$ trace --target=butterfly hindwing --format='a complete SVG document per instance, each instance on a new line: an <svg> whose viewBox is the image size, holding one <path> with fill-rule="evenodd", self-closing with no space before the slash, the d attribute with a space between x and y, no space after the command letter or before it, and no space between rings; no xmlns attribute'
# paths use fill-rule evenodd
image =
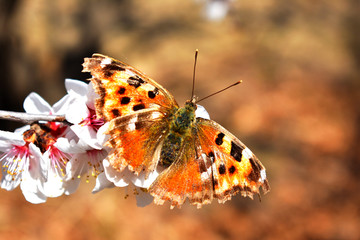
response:
<svg viewBox="0 0 360 240"><path fill-rule="evenodd" d="M211 202L213 197L212 192L213 186L212 186L211 163L209 158L204 155L199 155L200 149L194 149L197 139L189 138L185 142L178 157L173 164L162 172L150 187L149 190L150 194L154 196L154 202L157 204L162 204L166 201L170 202L172 208L176 206L180 207L188 197L190 203L195 205L199 208L203 204L207 204Z"/></svg>
<svg viewBox="0 0 360 240"><path fill-rule="evenodd" d="M156 168L158 161L158 156L163 140L164 135L163 133L167 131L167 124L166 120L161 112L154 110L147 110L145 109L135 114L131 114L126 116L117 118L110 121L108 132L111 138L107 141L106 145L110 146L113 150L108 156L109 161L113 168L114 168L121 172L127 165L130 170L138 174L143 170L147 175Z"/></svg>
<svg viewBox="0 0 360 240"><path fill-rule="evenodd" d="M253 197L253 194L260 194L259 190L260 186L266 194L270 189L267 178L266 180L265 168L252 152L239 140L224 128L212 120L197 118L198 137L205 154L212 159L213 195L218 201L222 203L230 199L235 194L240 193L244 196Z"/></svg>
<svg viewBox="0 0 360 240"><path fill-rule="evenodd" d="M160 85L138 70L122 62L100 54L93 54L92 58L85 58L83 72L91 72L93 77L91 80L94 85L95 91L101 97L96 100L96 108L98 117L108 121L112 119L134 113L140 110L149 108L156 109L162 109L164 112L178 106L172 95Z"/></svg>

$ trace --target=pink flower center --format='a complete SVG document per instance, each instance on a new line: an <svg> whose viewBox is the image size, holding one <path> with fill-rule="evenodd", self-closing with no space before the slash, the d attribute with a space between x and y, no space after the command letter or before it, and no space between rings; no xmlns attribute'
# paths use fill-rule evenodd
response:
<svg viewBox="0 0 360 240"><path fill-rule="evenodd" d="M89 126L93 128L97 131L103 124L104 126L104 120L102 119L98 119L96 114L95 110L91 109L89 109L89 116L82 121L81 120L80 124L85 126Z"/></svg>
<svg viewBox="0 0 360 240"><path fill-rule="evenodd" d="M5 172L12 177L12 180L14 180L23 172L26 165L26 164L29 160L30 155L28 145L27 147L27 144L23 146L13 146L9 152L5 153L1 156L0 160L2 163L3 171Z"/></svg>
<svg viewBox="0 0 360 240"><path fill-rule="evenodd" d="M63 152L59 150L59 149L52 145L51 147L50 145L49 159L50 157L52 168L61 176L65 176L65 169L66 165L70 158L70 155Z"/></svg>
<svg viewBox="0 0 360 240"><path fill-rule="evenodd" d="M57 138L62 136L67 129L69 127L67 126L66 125L54 122L49 122L50 127L52 136L56 137Z"/></svg>

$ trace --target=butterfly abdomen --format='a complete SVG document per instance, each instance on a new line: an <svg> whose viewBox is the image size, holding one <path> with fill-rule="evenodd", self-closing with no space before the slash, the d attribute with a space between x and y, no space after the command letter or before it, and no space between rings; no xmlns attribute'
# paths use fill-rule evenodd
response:
<svg viewBox="0 0 360 240"><path fill-rule="evenodd" d="M188 137L191 137L192 132L191 130L193 126L195 119L195 115L196 105L188 101L184 107L178 109L174 114L170 122L170 128L168 133L164 140L164 142L161 151L160 159L160 163L165 167L169 166L176 160L180 153L181 148Z"/></svg>

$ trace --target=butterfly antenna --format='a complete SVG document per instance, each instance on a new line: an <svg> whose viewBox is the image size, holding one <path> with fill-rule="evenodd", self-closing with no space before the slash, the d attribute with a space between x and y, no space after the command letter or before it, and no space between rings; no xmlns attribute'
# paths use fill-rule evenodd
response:
<svg viewBox="0 0 360 240"><path fill-rule="evenodd" d="M228 89L241 83L242 83L242 80L239 81L223 89L218 91L203 98L195 102L197 103L206 99L222 92Z"/></svg>
<svg viewBox="0 0 360 240"><path fill-rule="evenodd" d="M197 59L199 50L197 48L195 51L195 58L193 72L193 81L192 90L191 99L195 98L194 97L195 80L195 75L196 69Z"/></svg>

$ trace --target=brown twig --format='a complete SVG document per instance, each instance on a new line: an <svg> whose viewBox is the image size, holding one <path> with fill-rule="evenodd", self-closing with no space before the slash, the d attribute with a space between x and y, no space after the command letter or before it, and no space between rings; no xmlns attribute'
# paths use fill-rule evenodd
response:
<svg viewBox="0 0 360 240"><path fill-rule="evenodd" d="M57 122L61 122L68 123L66 120L64 115L55 115L37 114L33 114L20 112L16 112L0 110L0 119L3 119L13 121L17 121L22 122L28 124L39 121Z"/></svg>

